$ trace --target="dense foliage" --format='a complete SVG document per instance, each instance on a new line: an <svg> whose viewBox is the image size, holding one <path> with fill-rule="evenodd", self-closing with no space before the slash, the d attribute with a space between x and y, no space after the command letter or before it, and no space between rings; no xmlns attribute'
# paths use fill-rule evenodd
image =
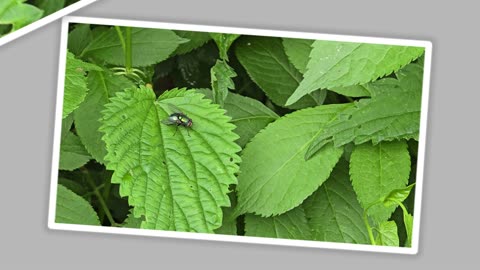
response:
<svg viewBox="0 0 480 270"><path fill-rule="evenodd" d="M15 31L46 16L47 16L69 5L79 1L80 0L8 0L0 0L0 37L7 34Z"/></svg>
<svg viewBox="0 0 480 270"><path fill-rule="evenodd" d="M398 46L211 33L71 24L66 65L56 222L67 223L281 238L410 247L413 219L413 204L423 76L423 48Z"/></svg>

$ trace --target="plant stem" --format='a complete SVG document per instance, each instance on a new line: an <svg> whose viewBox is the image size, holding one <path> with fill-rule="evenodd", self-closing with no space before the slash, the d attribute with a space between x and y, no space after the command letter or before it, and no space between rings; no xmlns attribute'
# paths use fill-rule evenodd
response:
<svg viewBox="0 0 480 270"><path fill-rule="evenodd" d="M131 27L126 27L125 29L126 33L125 46L125 64L126 70L128 74L132 73L132 48L132 31Z"/></svg>
<svg viewBox="0 0 480 270"><path fill-rule="evenodd" d="M118 226L118 225L114 220L111 214L109 209L100 193L95 185L92 178L91 177L87 172L86 177L89 184L92 188L99 201L102 208L112 226Z"/></svg>
<svg viewBox="0 0 480 270"><path fill-rule="evenodd" d="M102 185L104 185L103 193L102 196L105 201L109 201L108 200L110 193L111 189L111 183L109 178L108 177ZM102 221L103 220L105 216L105 212L102 207L99 212L99 217Z"/></svg>
<svg viewBox="0 0 480 270"><path fill-rule="evenodd" d="M363 219L367 229L371 244L373 245L377 245L376 244L373 234L372 229L368 221L367 213L368 207L367 210L364 211L363 215Z"/></svg>

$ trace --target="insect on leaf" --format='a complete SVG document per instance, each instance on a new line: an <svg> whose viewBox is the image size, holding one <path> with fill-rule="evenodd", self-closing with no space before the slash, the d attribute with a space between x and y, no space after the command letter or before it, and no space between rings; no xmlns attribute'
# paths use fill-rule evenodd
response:
<svg viewBox="0 0 480 270"><path fill-rule="evenodd" d="M135 217L144 217L141 228L211 233L222 225L222 207L230 207L229 186L236 183L235 174L238 170L239 157L236 153L241 148L233 142L239 137L233 133L234 125L228 123L230 119L219 107L194 90L176 89L165 92L157 99L152 89L142 86L138 89L129 89L117 93L104 108L101 131L105 134L103 138L106 144L108 153L105 158L108 170L113 170L112 183L120 183L120 195L127 196ZM193 120L193 125L187 133L186 127L179 127L163 124L162 120L168 118L171 113L168 104L173 104Z"/></svg>

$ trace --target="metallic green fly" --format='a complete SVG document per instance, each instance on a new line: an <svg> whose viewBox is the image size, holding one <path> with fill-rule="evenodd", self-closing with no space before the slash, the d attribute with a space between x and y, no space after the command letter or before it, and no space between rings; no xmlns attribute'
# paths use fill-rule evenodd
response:
<svg viewBox="0 0 480 270"><path fill-rule="evenodd" d="M163 120L162 123L168 125L176 125L176 130L174 134L174 137L177 131L179 126L184 126L187 130L187 134L190 136L188 129L192 127L193 123L192 119L182 112L175 106L172 104L168 104L171 109L172 109L173 113L170 114L167 119Z"/></svg>

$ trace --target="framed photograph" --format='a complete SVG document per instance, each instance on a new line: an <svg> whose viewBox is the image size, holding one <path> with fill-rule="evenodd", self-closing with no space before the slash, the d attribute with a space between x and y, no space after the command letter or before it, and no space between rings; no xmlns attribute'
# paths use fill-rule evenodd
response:
<svg viewBox="0 0 480 270"><path fill-rule="evenodd" d="M51 22L92 3L98 0L0 0L0 46L26 34Z"/></svg>
<svg viewBox="0 0 480 270"><path fill-rule="evenodd" d="M418 253L422 189L432 43L425 41L181 24L75 17L64 17L62 27L55 133L52 163L50 204L48 225L50 229L295 246L411 254Z"/></svg>

